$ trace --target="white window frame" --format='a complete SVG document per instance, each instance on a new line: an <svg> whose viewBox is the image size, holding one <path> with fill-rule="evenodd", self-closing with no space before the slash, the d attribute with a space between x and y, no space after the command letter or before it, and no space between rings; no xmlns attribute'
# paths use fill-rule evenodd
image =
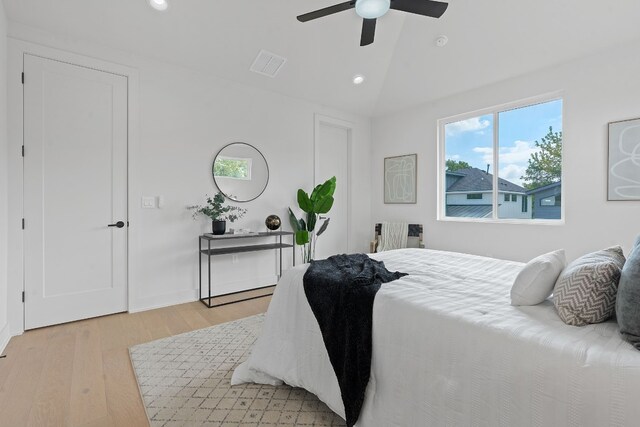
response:
<svg viewBox="0 0 640 427"><path fill-rule="evenodd" d="M493 205L491 218L453 217L446 217L446 191L444 183L446 182L446 138L445 125L486 115L493 115L493 189L499 188L498 184L499 172L499 113L554 101L561 100L562 104L563 137L562 152L561 199L565 201L565 149L566 133L564 129L565 105L563 93L559 91L545 94L499 105L443 118L437 121L437 140L438 172L437 183L438 187L437 214L437 221L452 222L501 223L531 225L565 225L565 203L561 203L561 219L521 219L499 218L498 214L500 191L492 191L492 201Z"/></svg>

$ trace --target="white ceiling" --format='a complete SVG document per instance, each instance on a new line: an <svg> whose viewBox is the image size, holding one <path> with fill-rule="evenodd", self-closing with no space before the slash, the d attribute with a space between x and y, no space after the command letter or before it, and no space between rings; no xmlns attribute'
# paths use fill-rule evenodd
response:
<svg viewBox="0 0 640 427"><path fill-rule="evenodd" d="M391 11L378 21L375 44L363 48L359 46L361 22L353 10L303 24L294 19L297 15L336 3L341 0L169 0L171 6L167 12L161 13L151 9L144 0L3 0L10 20L26 25L208 72L223 78L362 114L380 115L498 81L594 52L640 37L640 0L451 0L449 9L440 20ZM275 79L251 73L248 68L261 48L288 58L288 62ZM449 44L444 48L435 48L435 39L440 33L449 36ZM367 76L365 84L356 87L350 81L355 73Z"/></svg>

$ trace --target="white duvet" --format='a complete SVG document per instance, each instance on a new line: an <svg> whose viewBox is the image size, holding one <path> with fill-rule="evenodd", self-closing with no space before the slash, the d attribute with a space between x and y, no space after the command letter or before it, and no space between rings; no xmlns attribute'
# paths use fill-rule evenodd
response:
<svg viewBox="0 0 640 427"><path fill-rule="evenodd" d="M357 426L633 426L640 426L640 353L621 339L615 322L579 327L566 326L559 318L549 301L534 307L510 307L509 292L512 282L524 264L463 254L419 249L404 249L376 254L371 257L384 261L389 270L406 272L410 275L382 286L376 297L373 312L373 350L371 374L365 401ZM287 272L278 285L269 308L262 333L249 359L234 371L233 383L249 382L272 383L280 381L310 390L344 419L344 410L337 381L326 352L318 325L305 297L302 281L306 266L299 266Z"/></svg>

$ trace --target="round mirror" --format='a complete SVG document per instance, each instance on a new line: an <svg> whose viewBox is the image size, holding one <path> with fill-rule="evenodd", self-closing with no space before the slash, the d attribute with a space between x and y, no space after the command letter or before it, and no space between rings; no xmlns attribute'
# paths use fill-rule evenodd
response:
<svg viewBox="0 0 640 427"><path fill-rule="evenodd" d="M212 167L213 177L217 187L225 196L231 200L239 202L247 202L255 199L263 193L268 183L269 177L268 163L262 153L250 144L239 142L235 142L223 147L216 156Z"/></svg>

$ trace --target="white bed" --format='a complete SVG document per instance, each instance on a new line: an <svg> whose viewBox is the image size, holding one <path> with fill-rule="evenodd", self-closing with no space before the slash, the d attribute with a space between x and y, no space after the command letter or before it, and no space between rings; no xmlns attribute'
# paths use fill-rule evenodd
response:
<svg viewBox="0 0 640 427"><path fill-rule="evenodd" d="M565 325L558 317L550 300L536 307L510 307L509 290L523 264L464 254L418 249L404 249L371 255L385 263L389 270L406 272L411 275L383 285L376 297L373 313L373 349L371 377L357 426L561 426L640 426L640 353L619 337L615 321L579 328ZM337 381L324 346L318 325L305 297L302 281L306 266L299 266L287 272L278 284L266 317L264 328L249 359L235 370L233 382L285 383L310 390L344 419L344 410Z"/></svg>

